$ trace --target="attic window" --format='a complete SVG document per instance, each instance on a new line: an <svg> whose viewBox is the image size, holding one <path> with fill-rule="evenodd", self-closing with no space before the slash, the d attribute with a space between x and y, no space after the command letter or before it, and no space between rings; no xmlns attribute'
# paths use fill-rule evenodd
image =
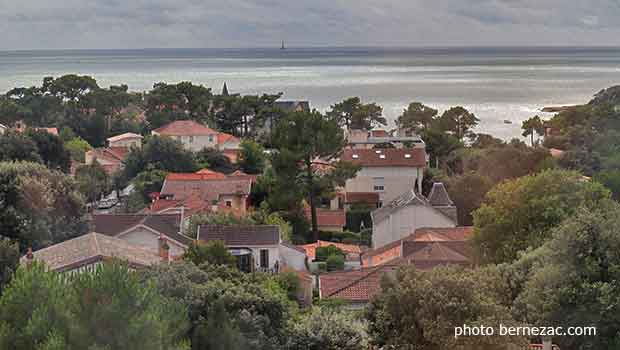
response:
<svg viewBox="0 0 620 350"><path fill-rule="evenodd" d="M384 159L387 157L383 154L382 154L380 155L379 156L380 159Z"/></svg>
<svg viewBox="0 0 620 350"><path fill-rule="evenodd" d="M404 157L408 159L411 158L411 154L405 154Z"/></svg>
<svg viewBox="0 0 620 350"><path fill-rule="evenodd" d="M358 159L359 157L359 155L355 154L353 154L352 157L354 159Z"/></svg>

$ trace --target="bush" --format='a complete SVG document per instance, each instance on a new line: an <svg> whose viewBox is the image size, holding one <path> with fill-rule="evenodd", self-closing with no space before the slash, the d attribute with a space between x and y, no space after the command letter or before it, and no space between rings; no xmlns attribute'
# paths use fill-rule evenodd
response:
<svg viewBox="0 0 620 350"><path fill-rule="evenodd" d="M204 263L208 263L214 265L223 265L232 267L236 267L236 259L229 251L223 241L212 241L205 244L201 243L192 243L189 247L184 256L184 259L192 262L196 265L200 265Z"/></svg>
<svg viewBox="0 0 620 350"><path fill-rule="evenodd" d="M340 243L344 242L344 240L348 240L350 242L360 242L360 234L348 231L319 231L319 239L325 241Z"/></svg>
<svg viewBox="0 0 620 350"><path fill-rule="evenodd" d="M319 262L327 261L328 258L333 255L338 255L345 256L345 253L340 249L333 245L329 245L329 246L320 247L316 248L315 259L315 261L321 261Z"/></svg>
<svg viewBox="0 0 620 350"><path fill-rule="evenodd" d="M344 256L340 255L331 255L327 258L326 263L327 271L331 272L332 271L339 271L344 269L345 261Z"/></svg>

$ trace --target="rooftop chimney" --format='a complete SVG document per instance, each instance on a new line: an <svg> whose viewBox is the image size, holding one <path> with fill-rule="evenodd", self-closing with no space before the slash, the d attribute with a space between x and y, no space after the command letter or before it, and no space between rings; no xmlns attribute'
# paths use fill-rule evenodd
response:
<svg viewBox="0 0 620 350"><path fill-rule="evenodd" d="M162 235L161 234L158 240L159 255L163 262L169 262L169 250L170 248L167 242L167 238Z"/></svg>

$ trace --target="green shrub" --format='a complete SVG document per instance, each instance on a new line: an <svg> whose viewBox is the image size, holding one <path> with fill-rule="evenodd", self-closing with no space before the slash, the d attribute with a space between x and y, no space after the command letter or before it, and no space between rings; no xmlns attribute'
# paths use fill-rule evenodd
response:
<svg viewBox="0 0 620 350"><path fill-rule="evenodd" d="M339 271L344 269L345 260L343 255L330 255L327 259L326 263L327 267L327 271L331 272L332 271Z"/></svg>

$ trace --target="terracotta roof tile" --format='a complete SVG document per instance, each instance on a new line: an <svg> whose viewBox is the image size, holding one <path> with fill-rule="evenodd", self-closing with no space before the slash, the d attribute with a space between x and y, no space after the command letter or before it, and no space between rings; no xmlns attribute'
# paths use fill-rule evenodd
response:
<svg viewBox="0 0 620 350"><path fill-rule="evenodd" d="M413 148L411 149L346 149L341 156L341 160L351 162L366 167L419 167L421 168L426 166L426 151L422 148Z"/></svg>
<svg viewBox="0 0 620 350"><path fill-rule="evenodd" d="M204 176L200 174L186 174L170 173L167 176L162 187L161 194L162 197L170 197L175 200L184 200L192 196L199 198L204 201L210 202L219 200L221 195L237 195L246 196L250 194L251 188L253 181L252 179L239 177L239 178L210 179L209 176Z"/></svg>
<svg viewBox="0 0 620 350"><path fill-rule="evenodd" d="M361 203L374 204L376 205L380 200L379 193L373 192L347 192L345 195L345 203L348 204Z"/></svg>
<svg viewBox="0 0 620 350"><path fill-rule="evenodd" d="M346 222L346 215L344 209L338 210L332 210L320 208L316 209L317 218L317 222L318 226L324 226L341 227L345 226ZM311 221L311 210L308 206L305 210L306 217Z"/></svg>
<svg viewBox="0 0 620 350"><path fill-rule="evenodd" d="M156 134L168 136L195 136L214 135L218 134L218 132L202 124L192 120L179 120L170 123L161 127L157 129L153 130Z"/></svg>
<svg viewBox="0 0 620 350"><path fill-rule="evenodd" d="M152 229L182 244L187 245L191 244L191 239L179 233L180 215L176 214L94 214L92 224L95 232L109 236L116 236L130 229L139 225L143 225Z"/></svg>
<svg viewBox="0 0 620 350"><path fill-rule="evenodd" d="M358 303L364 303L368 302L377 294L381 291L381 279L384 274L392 272L399 267L395 265L384 265L365 269L328 273L319 276L319 283L321 298L336 298L343 299L349 302Z"/></svg>
<svg viewBox="0 0 620 350"><path fill-rule="evenodd" d="M238 142L240 141L239 138L229 134L220 132L217 136L217 143L220 145L225 143L229 141L234 142Z"/></svg>

